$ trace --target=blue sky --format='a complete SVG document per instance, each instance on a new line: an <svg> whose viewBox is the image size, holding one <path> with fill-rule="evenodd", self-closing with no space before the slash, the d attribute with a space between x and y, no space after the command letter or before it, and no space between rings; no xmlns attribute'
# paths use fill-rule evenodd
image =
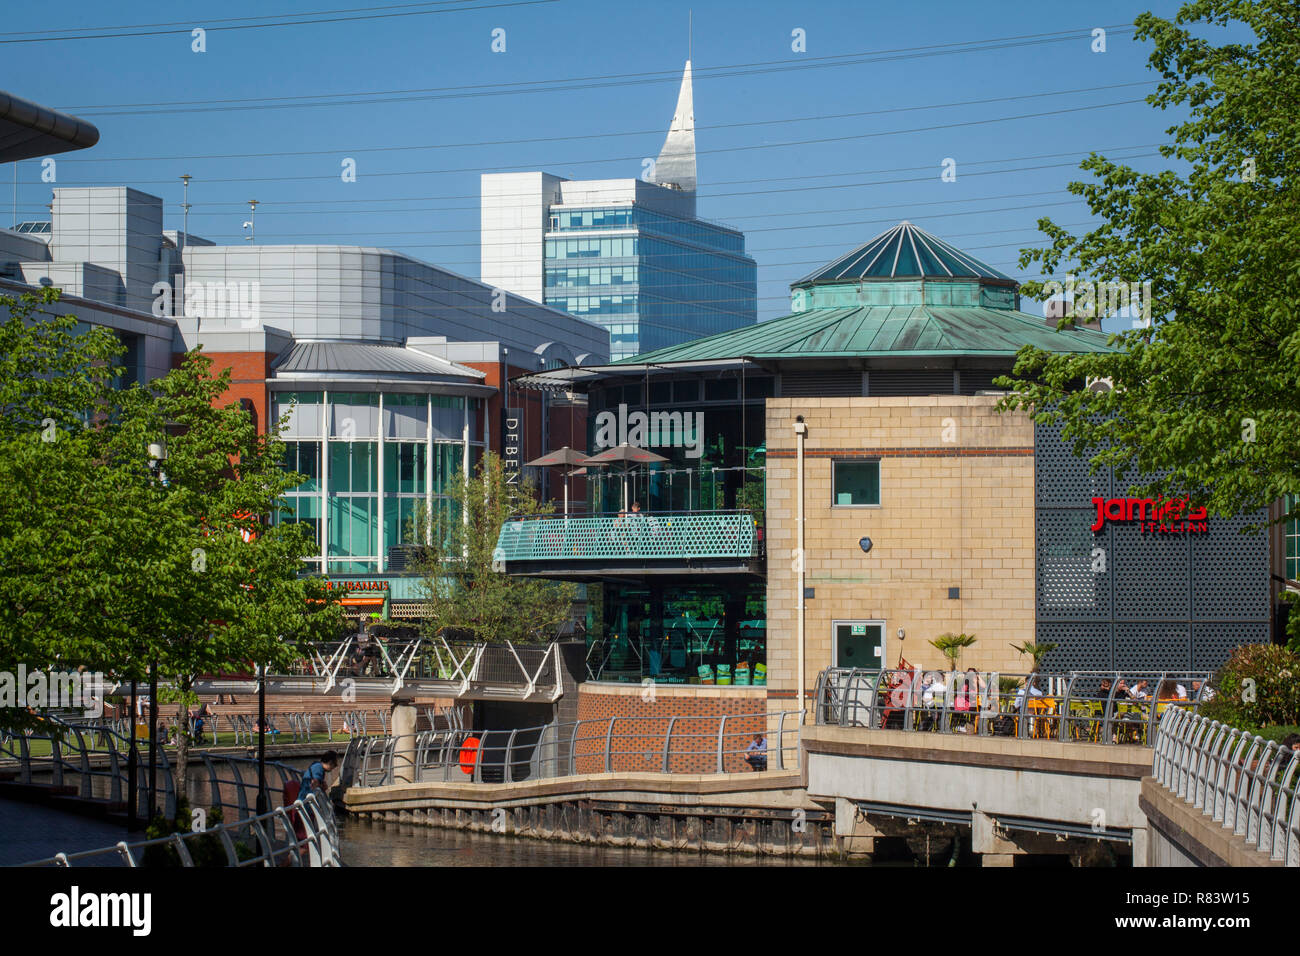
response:
<svg viewBox="0 0 1300 956"><path fill-rule="evenodd" d="M5 39L23 39L23 33L163 23L152 36L3 44L5 89L94 121L102 135L96 148L57 158L57 185L129 185L164 198L168 228L180 227L181 173L192 173L190 231L220 242L240 242L249 198L258 198L257 240L264 243L343 243L391 248L478 277L478 172L539 168L570 178L631 177L658 151L672 114L692 10L700 215L740 227L759 266L759 318L786 314L789 283L905 218L1021 279L1017 250L1040 240L1034 223L1042 215L1082 229L1087 208L1064 190L1082 157L1094 148L1152 170L1164 162L1153 153L1171 119L1139 101L1155 87L1146 63L1149 48L1123 29L1144 9L1172 17L1177 2L1093 2L778 3L656 2L457 0L431 13L235 30L208 19L343 10L328 0L235 0L166 6L78 2L9 6ZM50 191L36 159L18 164L18 219L46 219ZM943 45L1071 31L1086 32L1107 26L1106 53L1093 53L1088 37L1036 44L1009 38L1002 48L952 54ZM357 0L349 13L321 13L331 19L438 9L435 5ZM483 96L495 85L589 77L566 88ZM0 198L8 225L12 170L2 170ZM191 27L206 27L206 53L192 52ZM342 182L341 162L356 159L357 182ZM288 108L265 108L270 97L303 97ZM941 163L956 160L956 182L941 182ZM791 51L795 29L805 31L806 53ZM505 53L490 49L497 28L505 30Z"/></svg>

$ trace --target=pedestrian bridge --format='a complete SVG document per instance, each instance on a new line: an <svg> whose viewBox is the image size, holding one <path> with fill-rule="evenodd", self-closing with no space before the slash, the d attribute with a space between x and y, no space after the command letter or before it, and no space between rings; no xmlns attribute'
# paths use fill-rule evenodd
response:
<svg viewBox="0 0 1300 956"><path fill-rule="evenodd" d="M266 685L267 694L292 695L327 694L340 688L344 681L359 696L389 696L404 690L420 697L462 701L485 700L529 702L553 702L562 696L564 688L560 643L517 646L510 642L452 642L443 637L362 641L354 635L342 640L308 645L307 652L287 674L267 674ZM256 694L257 680L252 677L205 677L195 683L198 694Z"/></svg>
<svg viewBox="0 0 1300 956"><path fill-rule="evenodd" d="M971 849L985 865L1012 865L1018 856L1058 853L1098 840L1131 851L1134 865L1300 865L1300 805L1295 796L1300 756L1251 734L1213 722L1196 713L1209 682L1196 675L1039 674L990 676L952 691L947 680L925 682L918 673L829 671L819 678L815 726L803 729L803 756L808 797L835 807L837 836L864 853L904 826L925 822L970 835ZM1144 683L1170 696L1119 697L1118 690ZM1198 690L1186 699L1174 697L1178 687ZM1025 691L1040 686L1037 698Z"/></svg>

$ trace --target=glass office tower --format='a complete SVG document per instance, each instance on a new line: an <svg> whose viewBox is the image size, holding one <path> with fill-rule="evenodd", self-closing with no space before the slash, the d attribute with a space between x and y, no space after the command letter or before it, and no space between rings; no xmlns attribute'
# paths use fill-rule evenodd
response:
<svg viewBox="0 0 1300 956"><path fill-rule="evenodd" d="M672 122L658 159L646 162L640 179L570 180L543 172L484 174L481 178L481 282L605 325L611 333L611 359L618 359L756 323L756 263L745 254L744 234L725 225L697 218L697 185L691 64L687 62Z"/></svg>
<svg viewBox="0 0 1300 956"><path fill-rule="evenodd" d="M611 359L617 359L747 325L756 321L756 264L744 252L744 236L738 231L697 219L683 219L637 205L577 207L559 203L550 207L545 242L545 304L605 325L611 332Z"/></svg>

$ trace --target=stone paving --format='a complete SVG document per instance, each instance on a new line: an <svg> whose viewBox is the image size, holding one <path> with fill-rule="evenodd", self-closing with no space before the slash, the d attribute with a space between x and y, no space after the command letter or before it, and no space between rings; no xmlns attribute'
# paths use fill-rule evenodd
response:
<svg viewBox="0 0 1300 956"><path fill-rule="evenodd" d="M0 796L0 865L9 866L50 857L61 851L68 853L111 846L127 837L123 826L43 806L10 800ZM122 865L121 856L114 854L82 862L76 865ZM143 833L133 839L143 839Z"/></svg>

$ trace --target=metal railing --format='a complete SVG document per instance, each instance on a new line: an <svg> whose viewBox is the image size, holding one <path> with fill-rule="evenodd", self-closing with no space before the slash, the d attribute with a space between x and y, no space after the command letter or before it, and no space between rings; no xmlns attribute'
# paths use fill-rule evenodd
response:
<svg viewBox="0 0 1300 956"><path fill-rule="evenodd" d="M150 850L173 851L175 856L169 859L170 864L193 868L197 860L211 859L214 838L228 867L274 866L340 867L339 838L332 805L326 796L314 791L298 799L290 806L280 807L237 823L221 823L209 829L182 833L134 843L120 842L110 847L72 853L62 853L23 865L30 867L68 867L86 863L132 867L150 865Z"/></svg>
<svg viewBox="0 0 1300 956"><path fill-rule="evenodd" d="M341 777L344 786L366 787L385 786L398 782L445 782L508 783L593 773L624 772L713 773L793 769L799 766L800 721L798 711L719 716L617 717L556 723L520 729L478 731L462 728L423 731L412 735L371 737L353 740L344 756ZM754 733L763 734L762 749L752 748Z"/></svg>
<svg viewBox="0 0 1300 956"><path fill-rule="evenodd" d="M1290 867L1300 866L1300 802L1297 798L1297 781L1300 776L1300 754L1275 742L1183 710L1170 710L1162 716L1155 746L1152 775L1165 788L1274 860Z"/></svg>
<svg viewBox="0 0 1300 956"><path fill-rule="evenodd" d="M80 799L106 799L110 805L127 806L124 794L129 792L130 738L120 734L111 720L71 724L47 713L35 729L0 734L0 761L12 760L18 783L31 785L47 775L54 789L72 788ZM170 817L175 815L176 794L171 765L161 740L156 750L156 770L161 809ZM148 741L136 742L136 814L145 819L152 816L149 806L149 788Z"/></svg>
<svg viewBox="0 0 1300 956"><path fill-rule="evenodd" d="M1209 689L1210 674L1132 673L1083 671L1060 673L1011 674L884 669L828 668L819 674L815 694L815 720L817 724L927 732L956 733L1113 744L1153 745L1156 725L1168 710L1195 711L1214 692Z"/></svg>
<svg viewBox="0 0 1300 956"><path fill-rule="evenodd" d="M503 524L495 552L495 560L507 566L518 561L723 558L749 559L762 555L753 513L747 510L606 514L579 517L547 516L509 519Z"/></svg>
<svg viewBox="0 0 1300 956"><path fill-rule="evenodd" d="M559 642L540 645L516 645L511 642L480 642L452 641L441 635L434 638L394 639L375 639L366 644L361 655L353 654L355 638L312 644L307 649L309 656L300 660L297 676L324 677L327 691L344 679L380 679L392 682L393 694L410 681L446 681L457 685L456 693L465 693L475 686L491 685L519 689L526 697L541 692L555 700L562 692Z"/></svg>

